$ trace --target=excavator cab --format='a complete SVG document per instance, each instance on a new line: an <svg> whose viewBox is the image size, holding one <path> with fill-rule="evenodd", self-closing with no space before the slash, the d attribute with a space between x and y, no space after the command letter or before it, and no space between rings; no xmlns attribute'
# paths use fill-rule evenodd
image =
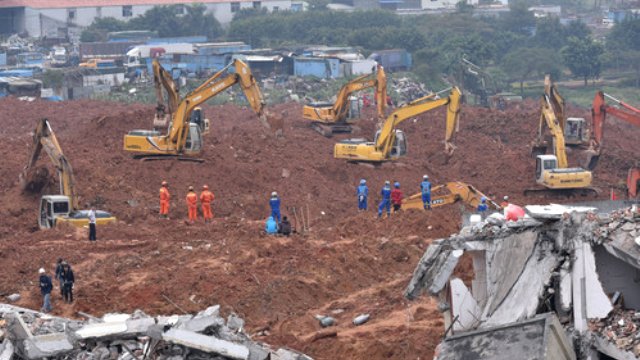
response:
<svg viewBox="0 0 640 360"><path fill-rule="evenodd" d="M583 144L587 142L589 137L586 120L583 118L579 118L571 117L566 119L565 130L564 128L565 140L566 145L579 145Z"/></svg>
<svg viewBox="0 0 640 360"><path fill-rule="evenodd" d="M188 154L191 153L196 153L196 154L200 152L202 148L202 134L201 130L200 125L192 122L189 125L189 133L187 134L187 138L185 144L184 152Z"/></svg>
<svg viewBox="0 0 640 360"><path fill-rule="evenodd" d="M403 156L407 154L407 146L408 148L407 138L403 131L398 129L395 129L394 143L388 156L392 159L396 159ZM379 136L380 136L381 130L377 130L375 135L374 142L376 144Z"/></svg>
<svg viewBox="0 0 640 360"><path fill-rule="evenodd" d="M63 195L46 195L41 198L40 209L40 215L38 218L38 224L41 229L46 229L55 227L57 217L65 217L69 215L71 211L70 198Z"/></svg>
<svg viewBox="0 0 640 360"><path fill-rule="evenodd" d="M557 169L558 168L556 156L552 155L537 155L536 158L536 183L544 185L544 176L546 172Z"/></svg>
<svg viewBox="0 0 640 360"><path fill-rule="evenodd" d="M357 119L360 118L361 114L361 101L358 97L354 96L350 96L349 99L349 108L347 120Z"/></svg>

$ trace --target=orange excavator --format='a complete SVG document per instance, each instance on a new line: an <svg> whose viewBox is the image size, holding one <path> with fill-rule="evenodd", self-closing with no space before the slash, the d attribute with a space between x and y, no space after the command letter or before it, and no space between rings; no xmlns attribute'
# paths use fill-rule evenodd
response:
<svg viewBox="0 0 640 360"><path fill-rule="evenodd" d="M587 154L586 168L593 169L597 166L601 151L603 142L603 138L604 126L607 114L610 114L631 124L640 127L640 110L602 91L596 92L592 105L592 121L590 145ZM634 167L629 170L627 180L628 197L633 198L638 197L638 191L640 187L640 167ZM606 103L606 99L614 102L617 106L610 105Z"/></svg>

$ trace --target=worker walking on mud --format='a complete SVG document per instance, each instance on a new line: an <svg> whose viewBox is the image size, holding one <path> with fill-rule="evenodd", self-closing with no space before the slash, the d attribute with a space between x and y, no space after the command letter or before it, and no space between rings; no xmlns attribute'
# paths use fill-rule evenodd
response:
<svg viewBox="0 0 640 360"><path fill-rule="evenodd" d="M359 211L365 211L367 210L367 206L368 194L369 190L365 179L361 179L360 182L359 186L357 188L358 203L358 207Z"/></svg>
<svg viewBox="0 0 640 360"><path fill-rule="evenodd" d="M55 271L54 278L58 280L59 282L60 292L61 298L63 295L63 281L62 277L63 265L64 260L62 258L58 258Z"/></svg>
<svg viewBox="0 0 640 360"><path fill-rule="evenodd" d="M403 198L403 193L401 189L400 190L400 185L399 181L394 183L394 188L391 192L391 201L393 206L394 212L400 211Z"/></svg>
<svg viewBox="0 0 640 360"><path fill-rule="evenodd" d="M160 216L166 219L168 219L170 194L168 188L168 184L166 181L162 181L162 186L160 190Z"/></svg>
<svg viewBox="0 0 640 360"><path fill-rule="evenodd" d="M382 217L383 210L386 209L387 215L388 216L390 215L391 203L391 190L390 181L385 181L385 184L382 189L381 192L382 199L379 205L378 210L378 218Z"/></svg>
<svg viewBox="0 0 640 360"><path fill-rule="evenodd" d="M200 200L202 208L203 215L205 223L210 222L213 218L213 214L211 208L211 204L214 200L214 195L209 189L208 185L203 185L203 190L200 195Z"/></svg>
<svg viewBox="0 0 640 360"><path fill-rule="evenodd" d="M46 273L45 268L39 268L39 285L41 293L43 297L43 305L41 311L47 313L52 310L51 301L51 292L53 288L52 281L50 277Z"/></svg>
<svg viewBox="0 0 640 360"><path fill-rule="evenodd" d="M75 280L73 271L70 266L67 262L63 262L62 271L61 275L63 284L63 300L68 303L73 303L73 289Z"/></svg>
<svg viewBox="0 0 640 360"><path fill-rule="evenodd" d="M423 206L425 210L431 210L431 183L429 179L428 175L424 175L423 180L420 185L422 197Z"/></svg>
<svg viewBox="0 0 640 360"><path fill-rule="evenodd" d="M188 213L189 221L192 225L197 219L197 210L198 198L194 190L193 186L189 186L187 195L186 196L186 201L188 209Z"/></svg>
<svg viewBox="0 0 640 360"><path fill-rule="evenodd" d="M281 222L280 206L281 202L279 197L275 191L271 193L271 197L269 202L271 210L271 216L272 216L274 220L276 220L278 224Z"/></svg>
<svg viewBox="0 0 640 360"><path fill-rule="evenodd" d="M477 213L480 215L483 220L486 218L486 214L488 210L488 206L486 202L487 200L487 198L483 196L481 198L481 202L478 206L477 209Z"/></svg>
<svg viewBox="0 0 640 360"><path fill-rule="evenodd" d="M96 241L96 215L95 210L92 206L88 213L89 225L89 240L92 241Z"/></svg>

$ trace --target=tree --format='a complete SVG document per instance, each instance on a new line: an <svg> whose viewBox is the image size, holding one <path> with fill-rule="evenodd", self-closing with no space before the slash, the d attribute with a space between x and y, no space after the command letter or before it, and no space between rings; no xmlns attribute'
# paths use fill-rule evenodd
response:
<svg viewBox="0 0 640 360"><path fill-rule="evenodd" d="M528 10L529 5L526 0L510 0L509 5L510 11L501 17L501 27L505 30L523 35L530 36L536 24L535 18L532 12Z"/></svg>
<svg viewBox="0 0 640 360"><path fill-rule="evenodd" d="M547 73L560 73L560 66L561 60L557 54L553 50L542 48L520 48L512 51L504 57L503 68L510 80L517 81L520 83L520 90L522 95L524 91L523 87L524 81L532 77L540 77Z"/></svg>
<svg viewBox="0 0 640 360"><path fill-rule="evenodd" d="M588 79L593 79L600 75L601 67L601 57L604 52L604 47L590 38L586 38L582 39L574 37L570 37L565 47L560 51L564 60L565 65L569 68L573 75L583 78L585 86L588 84Z"/></svg>
<svg viewBox="0 0 640 360"><path fill-rule="evenodd" d="M467 4L469 3L465 0L461 0L456 3L456 12L459 13L472 13L474 8L473 5Z"/></svg>

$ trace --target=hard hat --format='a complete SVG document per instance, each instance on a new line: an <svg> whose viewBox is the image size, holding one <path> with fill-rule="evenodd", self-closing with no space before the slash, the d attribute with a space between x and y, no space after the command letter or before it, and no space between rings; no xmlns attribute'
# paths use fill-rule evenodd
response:
<svg viewBox="0 0 640 360"><path fill-rule="evenodd" d="M505 195L503 198L504 201L508 201L509 199L509 197Z"/></svg>
<svg viewBox="0 0 640 360"><path fill-rule="evenodd" d="M481 201L482 203L486 202L487 198L483 196L481 197Z"/></svg>
<svg viewBox="0 0 640 360"><path fill-rule="evenodd" d="M428 175L424 175L423 178L423 179L427 179L430 177Z"/></svg>
<svg viewBox="0 0 640 360"><path fill-rule="evenodd" d="M204 189L208 189L209 188L208 185L203 185L202 189L203 188Z"/></svg>
<svg viewBox="0 0 640 360"><path fill-rule="evenodd" d="M44 274L45 273L45 269L44 268L40 268L39 270L39 274Z"/></svg>
<svg viewBox="0 0 640 360"><path fill-rule="evenodd" d="M391 182L387 180L386 182L385 180L385 185L389 185L390 183Z"/></svg>
<svg viewBox="0 0 640 360"><path fill-rule="evenodd" d="M400 183L399 182L395 182L394 185L394 187L399 188L400 187Z"/></svg>
<svg viewBox="0 0 640 360"><path fill-rule="evenodd" d="M365 179L361 179L360 182L361 186L362 185L366 184L366 180Z"/></svg>
<svg viewBox="0 0 640 360"><path fill-rule="evenodd" d="M194 190L193 186L189 186L188 190L191 191L193 191Z"/></svg>
<svg viewBox="0 0 640 360"><path fill-rule="evenodd" d="M161 185L164 186L168 185L167 181L162 181Z"/></svg>
<svg viewBox="0 0 640 360"><path fill-rule="evenodd" d="M271 193L271 197L277 197L277 191L276 193L275 191Z"/></svg>

